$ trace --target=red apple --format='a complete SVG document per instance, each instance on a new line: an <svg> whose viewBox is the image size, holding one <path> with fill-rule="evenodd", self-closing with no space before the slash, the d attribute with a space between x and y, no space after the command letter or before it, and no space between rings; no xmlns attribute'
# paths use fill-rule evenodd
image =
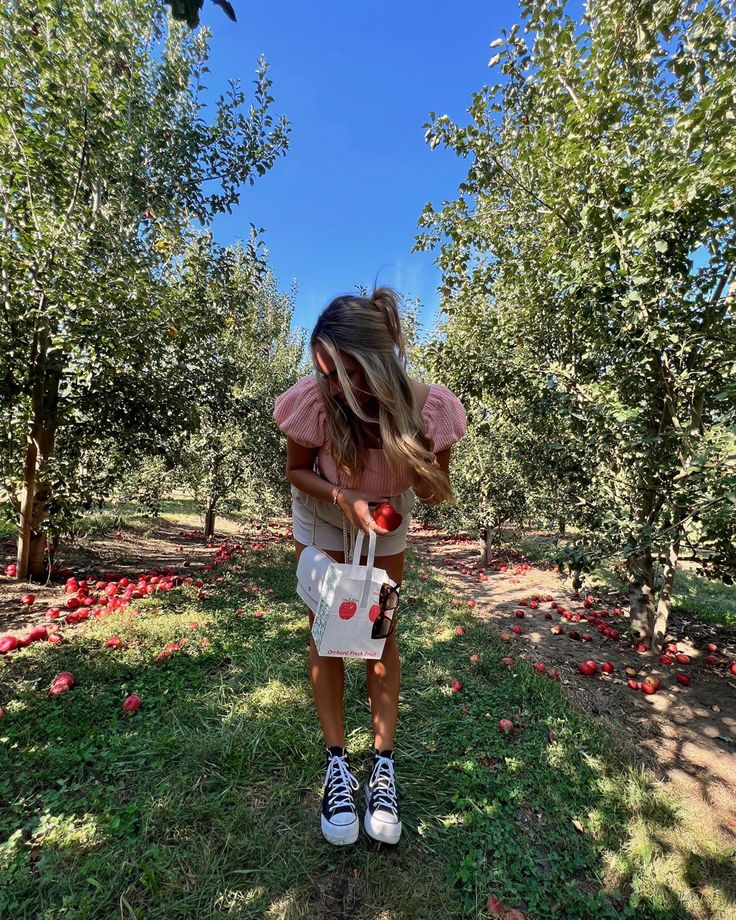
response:
<svg viewBox="0 0 736 920"><path fill-rule="evenodd" d="M123 702L122 707L125 712L135 712L140 708L142 700L137 694L130 694Z"/></svg>
<svg viewBox="0 0 736 920"><path fill-rule="evenodd" d="M455 630L455 635L458 636L463 636L465 633L465 628L462 626L457 626Z"/></svg>
<svg viewBox="0 0 736 920"><path fill-rule="evenodd" d="M474 654L470 656L470 659L471 663L476 664L480 662L480 657L478 654Z"/></svg>
<svg viewBox="0 0 736 920"><path fill-rule="evenodd" d="M710 654L706 656L704 660L707 667L716 667L718 664L718 659L716 655Z"/></svg>
<svg viewBox="0 0 736 920"><path fill-rule="evenodd" d="M0 638L0 654L4 654L17 648L19 643L17 637L10 635Z"/></svg>
<svg viewBox="0 0 736 920"><path fill-rule="evenodd" d="M633 679L629 679L627 682L629 688L633 690L637 691L641 689L640 685L637 681Z"/></svg>
<svg viewBox="0 0 736 920"><path fill-rule="evenodd" d="M711 653L715 653L718 650L716 645L714 643L710 643L705 646L707 652Z"/></svg>
<svg viewBox="0 0 736 920"><path fill-rule="evenodd" d="M533 667L536 673L543 674L546 672L546 665L542 662L534 662Z"/></svg>
<svg viewBox="0 0 736 920"><path fill-rule="evenodd" d="M502 733L509 734L513 732L514 726L512 721L507 719L501 719L498 724L499 724L499 729Z"/></svg>
<svg viewBox="0 0 736 920"><path fill-rule="evenodd" d="M403 519L401 514L398 513L389 502L383 502L376 507L372 512L374 520L383 529L390 531L396 530L400 525Z"/></svg>
<svg viewBox="0 0 736 920"><path fill-rule="evenodd" d="M691 682L690 676L683 672L677 672L675 676L676 680L680 685L685 686L689 686Z"/></svg>
<svg viewBox="0 0 736 920"><path fill-rule="evenodd" d="M525 614L524 610L519 609L515 611L515 616L518 618L524 618Z"/></svg>
<svg viewBox="0 0 736 920"><path fill-rule="evenodd" d="M663 653L659 659L661 664L666 665L670 665L673 659L669 654Z"/></svg>
<svg viewBox="0 0 736 920"><path fill-rule="evenodd" d="M583 633L581 637L582 641L587 642L593 641L592 640L592 635L588 633Z"/></svg>
<svg viewBox="0 0 736 920"><path fill-rule="evenodd" d="M578 667L578 671L585 676L591 677L595 674L597 670L597 666L595 662L591 660L580 663Z"/></svg>
<svg viewBox="0 0 736 920"><path fill-rule="evenodd" d="M612 673L614 670L614 665L609 661L605 661L601 663L601 671L604 673Z"/></svg>
<svg viewBox="0 0 736 920"><path fill-rule="evenodd" d="M501 662L507 667L512 667L514 663L514 659L511 657L502 657Z"/></svg>
<svg viewBox="0 0 736 920"><path fill-rule="evenodd" d="M342 602L339 608L339 617L344 620L348 620L352 618L357 611L357 603L351 600Z"/></svg>
<svg viewBox="0 0 736 920"><path fill-rule="evenodd" d="M26 606L32 606L35 602L35 596L29 593L22 595L21 600L22 604Z"/></svg>
<svg viewBox="0 0 736 920"><path fill-rule="evenodd" d="M736 661L735 661L731 663L730 668L730 672L732 675L736 675Z"/></svg>
<svg viewBox="0 0 736 920"><path fill-rule="evenodd" d="M649 651L649 647L646 642L638 641L635 646L636 651L640 653L645 653Z"/></svg>
<svg viewBox="0 0 736 920"><path fill-rule="evenodd" d="M547 612L544 614L544 618L548 620L552 620L553 619L553 615L549 612Z"/></svg>
<svg viewBox="0 0 736 920"><path fill-rule="evenodd" d="M681 653L675 654L675 660L678 664L685 665L690 664L690 659L688 655Z"/></svg>
<svg viewBox="0 0 736 920"><path fill-rule="evenodd" d="M523 630L521 626L517 624L512 628L512 632L516 634L517 635L521 635L523 634Z"/></svg>
<svg viewBox="0 0 736 920"><path fill-rule="evenodd" d="M124 643L118 636L114 635L108 638L105 643L105 647L112 648L118 648L122 647Z"/></svg>
<svg viewBox="0 0 736 920"><path fill-rule="evenodd" d="M451 686L452 693L457 693L461 691L463 686L462 682L458 679L454 679Z"/></svg>
<svg viewBox="0 0 736 920"><path fill-rule="evenodd" d="M657 692L660 688L660 681L656 677L648 676L641 682L641 689L646 694L652 694Z"/></svg>

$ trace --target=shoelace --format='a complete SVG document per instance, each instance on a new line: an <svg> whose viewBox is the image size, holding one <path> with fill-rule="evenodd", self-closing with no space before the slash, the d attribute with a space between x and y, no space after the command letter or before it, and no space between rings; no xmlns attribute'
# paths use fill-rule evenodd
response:
<svg viewBox="0 0 736 920"><path fill-rule="evenodd" d="M332 815L337 809L347 807L354 811L355 809L351 791L359 789L359 782L350 772L346 758L339 756L331 756L329 763L325 783L329 790L328 795L328 807Z"/></svg>
<svg viewBox="0 0 736 920"><path fill-rule="evenodd" d="M392 759L380 756L376 758L370 782L372 809L383 808L389 810L397 817L398 813L394 775L394 765Z"/></svg>

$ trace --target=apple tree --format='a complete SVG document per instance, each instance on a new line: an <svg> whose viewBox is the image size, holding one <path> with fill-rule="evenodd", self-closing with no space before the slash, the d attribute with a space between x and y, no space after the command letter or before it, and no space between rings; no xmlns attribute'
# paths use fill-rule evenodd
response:
<svg viewBox="0 0 736 920"><path fill-rule="evenodd" d="M714 575L733 565L736 528L736 454L734 450L736 339L733 320L736 283L736 96L736 25L727 2L686 0L632 5L621 0L588 2L579 22L568 14L564 0L527 0L521 4L522 21L496 41L490 65L501 78L473 95L467 126L432 113L426 136L432 147L442 144L470 161L458 199L424 209L417 246L438 247L448 324L469 323L474 315L489 315L492 331L465 361L467 377L485 405L501 399L507 416L541 412L545 437L535 452L539 472L567 501L566 518L583 529L590 554L617 556L628 579L633 629L657 647L664 637L677 564L685 555ZM457 349L444 358L447 367L464 357ZM499 390L500 375L510 382Z"/></svg>
<svg viewBox="0 0 736 920"><path fill-rule="evenodd" d="M190 304L192 313L199 310L199 318L191 322L182 335L192 337L192 346L182 345L186 354L188 398L195 410L195 424L180 448L180 476L203 504L204 536L213 536L217 509L231 504L246 505L253 511L276 506L283 487L284 459L271 417L274 398L298 379L305 344L303 332L292 331L293 302L291 295L279 292L262 256L257 237L252 236L247 245L217 246L208 233L192 241L171 280L172 294L180 304Z"/></svg>
<svg viewBox="0 0 736 920"><path fill-rule="evenodd" d="M165 268L194 223L207 224L214 215L237 206L242 187L264 174L287 149L289 128L284 118L274 119L266 63L259 61L252 101L235 82L208 111L200 97L207 72L207 31L193 32L175 23L168 27L165 5L157 0L66 2L12 0L0 22L0 76L4 101L0 122L0 281L3 289L0 322L0 418L3 434L0 461L5 491L19 518L18 578L42 574L49 516L72 509L76 489L100 476L114 478L114 459L131 462L131 456L166 440L192 420L192 407L184 403L179 382L185 371L171 345L190 318L166 293ZM91 492L105 491L100 481Z"/></svg>

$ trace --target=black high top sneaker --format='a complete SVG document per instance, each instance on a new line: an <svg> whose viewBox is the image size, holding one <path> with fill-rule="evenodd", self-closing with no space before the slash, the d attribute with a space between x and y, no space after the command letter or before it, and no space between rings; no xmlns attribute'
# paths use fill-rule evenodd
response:
<svg viewBox="0 0 736 920"><path fill-rule="evenodd" d="M321 814L321 828L324 836L332 845L346 845L356 842L359 831L359 821L352 793L359 788L359 782L350 772L347 750L337 745L327 749L328 761L324 784Z"/></svg>
<svg viewBox="0 0 736 920"><path fill-rule="evenodd" d="M394 773L394 754L392 750L376 751L374 755L374 764L369 782L365 788L365 795L367 808L364 818L364 829L369 836L378 841L389 844L396 844L400 837L402 828L399 811Z"/></svg>

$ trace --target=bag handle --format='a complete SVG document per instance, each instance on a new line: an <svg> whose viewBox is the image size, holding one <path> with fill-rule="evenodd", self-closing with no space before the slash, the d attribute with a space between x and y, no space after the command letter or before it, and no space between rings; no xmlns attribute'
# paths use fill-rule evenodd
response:
<svg viewBox="0 0 736 920"><path fill-rule="evenodd" d="M359 611L364 610L368 602L372 587L373 574L376 545L376 536L374 532L370 530L369 535L369 547L367 557L367 562L365 579L359 605ZM356 537L355 546L353 552L353 560L350 574L354 577L360 576L360 560L364 533L361 529Z"/></svg>

